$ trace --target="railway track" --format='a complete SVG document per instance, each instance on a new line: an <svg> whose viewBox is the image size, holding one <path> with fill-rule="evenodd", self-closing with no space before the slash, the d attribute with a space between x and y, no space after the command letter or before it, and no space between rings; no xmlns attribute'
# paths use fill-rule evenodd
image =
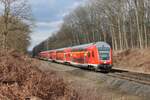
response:
<svg viewBox="0 0 150 100"><path fill-rule="evenodd" d="M120 71L116 70L116 73L114 70L112 73L108 73L107 76L109 76L117 78L126 80L131 81L145 85L150 85L150 74L146 74L133 72L118 70Z"/></svg>
<svg viewBox="0 0 150 100"><path fill-rule="evenodd" d="M105 72L105 75L112 77L126 80L135 82L141 84L145 85L149 85L150 87L150 74L148 74L133 72L128 71L117 69L112 69L112 71L111 72L106 74Z"/></svg>

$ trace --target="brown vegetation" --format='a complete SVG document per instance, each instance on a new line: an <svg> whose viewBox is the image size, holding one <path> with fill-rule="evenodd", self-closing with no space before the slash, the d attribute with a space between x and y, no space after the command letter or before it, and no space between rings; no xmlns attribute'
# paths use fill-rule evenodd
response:
<svg viewBox="0 0 150 100"><path fill-rule="evenodd" d="M150 48L146 48L148 49L141 49L143 50L139 49L131 49L119 52L115 52L114 55L114 63L115 67L122 68L122 69L126 69L135 71L142 72L150 73Z"/></svg>
<svg viewBox="0 0 150 100"><path fill-rule="evenodd" d="M4 52L0 51L0 99L5 100L24 100L25 98L29 98L36 97L43 100L78 100L79 98L76 92L67 85L62 78L59 77L55 72L51 71L47 72L43 72L38 69L37 69L39 65L38 61L30 59L29 57L22 55L24 54L19 54L12 50L13 51L9 51L6 55Z"/></svg>

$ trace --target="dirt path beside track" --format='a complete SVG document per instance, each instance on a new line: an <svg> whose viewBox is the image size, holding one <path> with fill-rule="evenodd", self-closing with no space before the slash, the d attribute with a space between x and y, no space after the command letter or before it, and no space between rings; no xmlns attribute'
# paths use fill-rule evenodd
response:
<svg viewBox="0 0 150 100"><path fill-rule="evenodd" d="M41 60L41 65L40 69L43 71L47 71L51 70L55 71L67 81L68 81L69 84L73 86L73 87L81 96L82 100L150 100L146 97L136 96L130 93L124 92L116 88L108 87L108 84L106 85L107 75L99 73L92 72L87 70L83 70L75 67L69 66L53 63L42 61ZM107 83L111 84L111 79L110 82L108 80ZM119 85L118 82L117 84Z"/></svg>

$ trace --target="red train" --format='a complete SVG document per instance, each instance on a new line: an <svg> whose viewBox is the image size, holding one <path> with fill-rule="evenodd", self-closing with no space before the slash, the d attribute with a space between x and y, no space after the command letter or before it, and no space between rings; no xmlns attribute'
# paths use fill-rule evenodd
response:
<svg viewBox="0 0 150 100"><path fill-rule="evenodd" d="M104 42L98 42L94 43L87 44L76 46L70 47L59 49L47 51L40 52L39 54L40 58L45 59L52 61L73 65L86 68L91 68L96 70L94 71L110 71L112 67L112 49L110 45Z"/></svg>

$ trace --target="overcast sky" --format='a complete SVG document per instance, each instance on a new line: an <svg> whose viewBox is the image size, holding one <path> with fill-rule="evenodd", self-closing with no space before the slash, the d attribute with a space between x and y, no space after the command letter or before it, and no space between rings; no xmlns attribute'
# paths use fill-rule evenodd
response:
<svg viewBox="0 0 150 100"><path fill-rule="evenodd" d="M38 44L49 37L52 33L56 31L60 28L62 23L63 23L63 17L77 7L85 1L86 0L29 0L30 3L32 8L33 15L35 19L35 22L36 26L31 34L31 44L29 48L30 51L34 46Z"/></svg>

